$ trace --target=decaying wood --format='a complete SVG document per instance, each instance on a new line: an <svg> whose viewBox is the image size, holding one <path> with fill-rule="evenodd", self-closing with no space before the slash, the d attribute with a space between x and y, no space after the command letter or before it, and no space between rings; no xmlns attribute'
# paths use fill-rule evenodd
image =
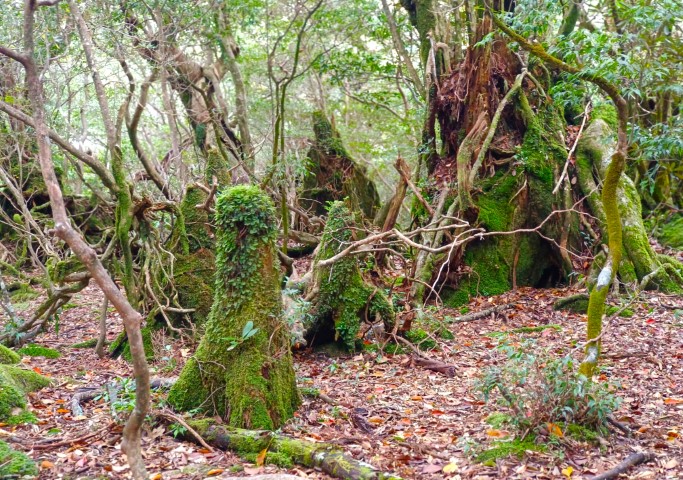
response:
<svg viewBox="0 0 683 480"><path fill-rule="evenodd" d="M346 480L400 480L400 477L387 472L378 471L373 467L348 455L340 448L332 444L312 442L288 437L274 432L238 429L220 425L209 419L189 420L186 422L194 429L210 444L222 450L230 450L241 449L241 453L252 453L257 454L265 449L270 452L286 454L296 463L307 467L319 469L325 473L333 477ZM244 452L245 446L253 450L253 452ZM194 438L185 436L189 441Z"/></svg>
<svg viewBox="0 0 683 480"><path fill-rule="evenodd" d="M445 375L450 378L455 377L456 371L456 367L437 360L430 359L420 356L413 356L412 359L415 364L429 370L437 372Z"/></svg>
<svg viewBox="0 0 683 480"><path fill-rule="evenodd" d="M609 480L617 477L625 472L632 467L654 460L655 457L653 453L641 452L632 454L614 468L608 471L594 477L590 480Z"/></svg>
<svg viewBox="0 0 683 480"><path fill-rule="evenodd" d="M104 388L96 388L85 388L73 395L70 402L72 415L73 417L82 416L84 412L82 407L82 403L89 401L100 395L102 395L106 392ZM170 388L175 382L177 378L173 377L171 378L155 378L150 381L150 389L166 388Z"/></svg>

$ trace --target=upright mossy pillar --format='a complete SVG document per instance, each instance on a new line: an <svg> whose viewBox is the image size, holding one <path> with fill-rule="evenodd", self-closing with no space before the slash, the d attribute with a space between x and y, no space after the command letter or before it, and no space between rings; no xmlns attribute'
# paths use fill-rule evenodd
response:
<svg viewBox="0 0 683 480"><path fill-rule="evenodd" d="M215 222L217 227L216 260L216 277L214 298L205 333L195 354L186 364L178 380L169 393L168 402L179 411L198 409L210 415L220 415L230 426L260 429L275 429L292 416L300 402L293 369L288 328L282 317L280 282L275 244L277 234L274 205L258 187L241 185L227 189L217 198ZM245 327L250 322L256 330L255 334L244 335Z"/></svg>

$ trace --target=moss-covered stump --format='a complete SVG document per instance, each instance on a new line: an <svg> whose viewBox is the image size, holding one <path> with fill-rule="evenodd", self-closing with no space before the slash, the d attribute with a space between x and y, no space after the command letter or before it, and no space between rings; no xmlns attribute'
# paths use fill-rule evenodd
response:
<svg viewBox="0 0 683 480"><path fill-rule="evenodd" d="M660 289L666 292L683 292L683 265L670 258L657 255L649 244L648 233L643 224L641 202L635 184L628 176L622 175L619 181L617 192L618 207L622 222L622 235L623 255L618 271L623 281L639 280L653 272L657 272L646 287ZM594 172L599 175L598 180L603 179L606 171L616 147L616 140L612 131L604 120L598 118L592 121L584 132L577 149L577 171L579 175L579 183L584 193L588 198L589 204L600 220L603 226L603 242L607 241L604 213L600 199L596 192ZM635 273L635 278L629 278L631 272Z"/></svg>
<svg viewBox="0 0 683 480"><path fill-rule="evenodd" d="M363 167L354 161L343 146L339 133L322 112L313 112L313 127L315 135L315 140L308 153L309 167L309 173L304 180L303 190L300 197L302 206L313 211L320 216L325 215L325 209L329 202L349 198L353 212L362 212L365 218L372 220L379 209L379 196L373 183L368 177Z"/></svg>
<svg viewBox="0 0 683 480"><path fill-rule="evenodd" d="M265 449L281 464L286 464L286 460L303 466L319 469L331 476L346 480L400 480L400 478L390 473L378 471L370 465L345 454L339 447L325 443L316 443L288 437L270 432L239 429L216 424L213 420L204 419L188 421L189 425L194 429L211 445L224 450L231 450L247 458L253 458ZM187 440L197 440L188 435Z"/></svg>
<svg viewBox="0 0 683 480"><path fill-rule="evenodd" d="M46 378L32 371L9 365L0 365L0 421L4 421L15 415L20 415L26 406L26 397L27 393L37 390L49 385L50 381Z"/></svg>
<svg viewBox="0 0 683 480"><path fill-rule="evenodd" d="M178 301L183 308L195 310L189 315L193 323L197 325L203 324L207 318L212 304L215 269L215 239L212 223L212 219L207 211L197 207L207 201L207 193L195 186L189 186L179 208L181 218L177 223L170 242L176 257L173 273L173 282L178 294ZM173 321L180 327L183 316L176 314Z"/></svg>
<svg viewBox="0 0 683 480"><path fill-rule="evenodd" d="M1 344L0 345L0 364L15 364L20 362L21 356L12 350Z"/></svg>
<svg viewBox="0 0 683 480"><path fill-rule="evenodd" d="M359 342L360 327L363 322L374 323L379 320L384 322L386 331L392 331L394 319L394 313L392 305L380 288L365 282L358 265L358 257L353 255L347 256L327 267L317 267L317 262L331 258L345 248L352 239L353 219L351 212L342 202L335 202L330 206L327 222L314 263L313 280L308 288L317 294L310 309L306 316L305 335L307 342L333 340L339 340L350 350L355 350Z"/></svg>
<svg viewBox="0 0 683 480"><path fill-rule="evenodd" d="M191 315L192 320L195 325L200 325L204 324L210 312L214 292L215 256L212 250L202 248L186 255L176 255L176 261L174 269L174 284L178 294L178 299L183 308L195 310Z"/></svg>
<svg viewBox="0 0 683 480"><path fill-rule="evenodd" d="M481 295L488 296L503 293L515 286L547 287L556 285L572 271L571 262L564 249L578 249L580 242L578 231L578 217L572 213L551 216L552 212L566 207L567 201L562 190L556 194L552 193L567 155L563 139L560 134L564 128L561 112L551 104L540 104L535 113L524 94L519 94L519 108L526 126L517 162L509 167L499 167L493 177L482 179L476 186L479 193L474 195L477 225L489 232L504 232L541 227L539 234L533 232L489 237L467 245L461 257L456 256L456 261L462 261L467 268L461 269L454 286L446 290L442 297L447 305L456 307L467 303L472 297ZM458 271L459 264L451 266L450 271Z"/></svg>
<svg viewBox="0 0 683 480"><path fill-rule="evenodd" d="M300 401L293 370L288 329L283 320L278 263L275 247L277 233L274 208L271 201L259 188L252 186L236 186L225 191L218 197L216 208L217 240L217 268L214 300L203 337L195 354L186 364L179 378L170 391L167 401L178 410L185 411L199 409L211 415L221 415L230 426L250 428L275 429L292 416ZM247 325L258 330L247 335Z"/></svg>
<svg viewBox="0 0 683 480"><path fill-rule="evenodd" d="M130 350L130 346L124 329L109 346L109 352L113 358L121 357L128 362L132 362L132 355ZM149 324L141 328L141 331L145 355L147 360L150 361L154 359L154 352L152 342L152 333L158 325L155 324L151 325Z"/></svg>
<svg viewBox="0 0 683 480"><path fill-rule="evenodd" d="M36 477L38 474L38 469L34 462L26 454L14 450L5 442L0 440L0 478L7 479L26 477Z"/></svg>

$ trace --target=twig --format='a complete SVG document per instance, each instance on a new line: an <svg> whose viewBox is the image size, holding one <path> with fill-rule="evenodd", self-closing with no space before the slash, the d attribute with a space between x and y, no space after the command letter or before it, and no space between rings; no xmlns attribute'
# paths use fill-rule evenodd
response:
<svg viewBox="0 0 683 480"><path fill-rule="evenodd" d="M211 452L214 452L214 448L207 444L205 440L201 436L198 432L191 427L180 417L169 412L165 411L158 411L153 413L154 415L159 416L168 420L171 420L180 424L196 439L198 443Z"/></svg>
<svg viewBox="0 0 683 480"><path fill-rule="evenodd" d="M654 454L645 452L641 452L632 454L614 468L608 471L594 477L590 480L609 480L617 477L632 467L654 460Z"/></svg>
<svg viewBox="0 0 683 480"><path fill-rule="evenodd" d="M591 105L589 101L584 110L583 120L576 138L569 152L561 174L555 187L552 192L553 196L557 193L565 178L571 158L578 144L585 126L587 122L588 115L590 111Z"/></svg>
<svg viewBox="0 0 683 480"><path fill-rule="evenodd" d="M70 446L77 443L90 439L99 435L107 431L116 424L116 422L112 422L95 432L85 434L79 437L72 439L64 440L53 443L50 440L49 443L41 443L32 445L32 450L45 450L63 446Z"/></svg>

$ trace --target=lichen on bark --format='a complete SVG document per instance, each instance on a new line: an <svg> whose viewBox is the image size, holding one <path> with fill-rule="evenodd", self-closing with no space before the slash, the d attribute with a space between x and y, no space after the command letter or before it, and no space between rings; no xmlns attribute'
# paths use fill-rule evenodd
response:
<svg viewBox="0 0 683 480"><path fill-rule="evenodd" d="M198 409L210 415L221 415L230 426L249 428L274 429L291 417L300 402L293 370L288 329L283 320L277 257L275 251L276 228L274 208L271 201L259 188L252 186L236 186L226 190L218 197L216 207L217 243L216 274L214 299L203 337L195 354L186 364L178 380L170 391L168 400L176 409L184 411ZM247 339L242 338L243 327L249 322L259 331Z"/></svg>

